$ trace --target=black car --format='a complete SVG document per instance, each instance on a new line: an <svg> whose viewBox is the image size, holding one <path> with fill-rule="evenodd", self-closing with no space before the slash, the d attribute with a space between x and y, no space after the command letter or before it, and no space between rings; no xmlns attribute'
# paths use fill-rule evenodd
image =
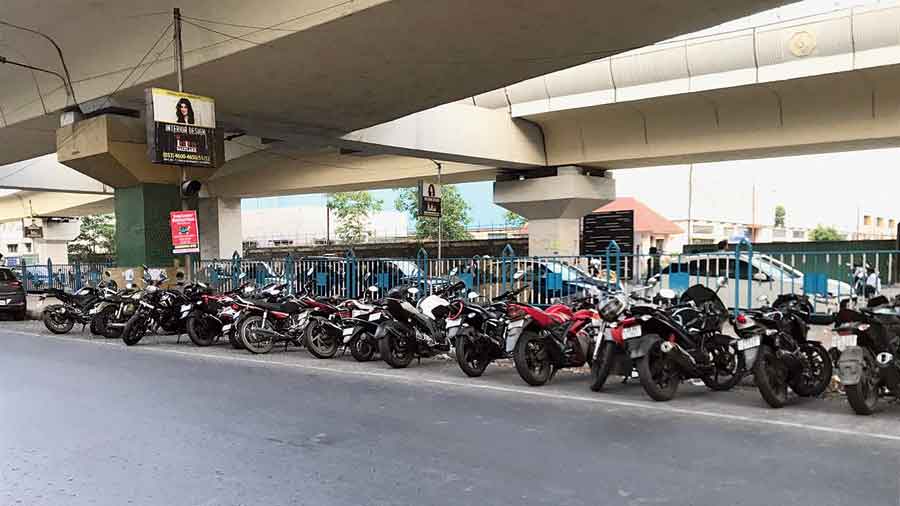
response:
<svg viewBox="0 0 900 506"><path fill-rule="evenodd" d="M27 305L25 288L11 269L5 268L0 268L0 312L4 312L12 315L15 320L24 320L26 316Z"/></svg>

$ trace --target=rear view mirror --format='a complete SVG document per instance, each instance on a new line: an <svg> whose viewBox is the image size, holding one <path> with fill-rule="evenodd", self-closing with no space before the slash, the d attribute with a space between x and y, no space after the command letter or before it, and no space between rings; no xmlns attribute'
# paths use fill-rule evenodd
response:
<svg viewBox="0 0 900 506"><path fill-rule="evenodd" d="M458 267L454 267L449 273L450 276L455 276L458 272L459 271Z"/></svg>
<svg viewBox="0 0 900 506"><path fill-rule="evenodd" d="M653 277L648 280L647 285L648 287L652 287L656 286L657 283L658 285L659 280L657 277Z"/></svg>
<svg viewBox="0 0 900 506"><path fill-rule="evenodd" d="M513 279L515 280L519 280L523 278L525 276L525 272L521 270L517 270L513 275Z"/></svg>
<svg viewBox="0 0 900 506"><path fill-rule="evenodd" d="M674 299L676 298L676 294L674 290L670 289L661 289L659 292L659 296L664 299L670 299L668 300Z"/></svg>
<svg viewBox="0 0 900 506"><path fill-rule="evenodd" d="M108 279L109 278L113 277L112 276L111 272L109 270L105 270L103 273L103 277Z"/></svg>
<svg viewBox="0 0 900 506"><path fill-rule="evenodd" d="M314 269L315 268L311 267L307 270L306 274L308 277L313 275L314 271Z"/></svg>
<svg viewBox="0 0 900 506"><path fill-rule="evenodd" d="M242 272L238 275L238 279L242 279L246 278L247 275L246 272Z"/></svg>
<svg viewBox="0 0 900 506"><path fill-rule="evenodd" d="M480 297L480 294L474 291L470 291L467 296L470 301L472 301Z"/></svg>
<svg viewBox="0 0 900 506"><path fill-rule="evenodd" d="M373 285L374 286L369 286L367 290L368 290L369 293L376 293L380 290L379 289L378 287Z"/></svg>
<svg viewBox="0 0 900 506"><path fill-rule="evenodd" d="M408 293L414 296L418 294L419 293L419 289L415 287L408 288Z"/></svg>

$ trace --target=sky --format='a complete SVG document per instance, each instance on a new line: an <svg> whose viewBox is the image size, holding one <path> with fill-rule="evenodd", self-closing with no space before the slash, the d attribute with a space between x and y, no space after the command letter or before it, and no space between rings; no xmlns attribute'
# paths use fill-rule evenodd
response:
<svg viewBox="0 0 900 506"><path fill-rule="evenodd" d="M900 173L897 169L900 158L900 148L779 158L698 164L694 165L693 218L749 223L772 224L775 205L785 205L788 226L811 227L821 224L834 226L844 231L855 231L858 215L865 214L900 219L900 201L890 189L900 188ZM688 215L688 186L690 165L680 165L615 171L618 195L635 197L670 219L685 219ZM706 34L736 30L767 23L856 6L896 4L898 0L805 0L800 2L714 27L699 33ZM492 203L492 181L457 185L471 207L474 224L502 224L505 211ZM325 197L320 195L243 200L243 209L269 207L324 206ZM390 209L397 195L392 189L373 191Z"/></svg>

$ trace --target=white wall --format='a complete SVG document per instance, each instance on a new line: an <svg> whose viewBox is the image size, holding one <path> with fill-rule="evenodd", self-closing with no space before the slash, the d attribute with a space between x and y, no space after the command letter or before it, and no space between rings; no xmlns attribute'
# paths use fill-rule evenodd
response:
<svg viewBox="0 0 900 506"><path fill-rule="evenodd" d="M267 240L289 240L296 244L311 244L326 238L326 208L322 206L304 206L292 208L274 208L250 210L246 209L242 211L242 220L243 236L245 241L257 241L260 245ZM391 210L372 215L366 228L374 234L374 239L395 237L408 235L408 219L404 213ZM336 230L339 224L332 214L331 225L331 238L334 242L337 238Z"/></svg>

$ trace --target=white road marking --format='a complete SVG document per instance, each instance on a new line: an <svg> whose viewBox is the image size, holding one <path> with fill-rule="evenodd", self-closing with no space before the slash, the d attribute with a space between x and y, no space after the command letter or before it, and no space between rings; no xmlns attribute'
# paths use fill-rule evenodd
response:
<svg viewBox="0 0 900 506"><path fill-rule="evenodd" d="M155 348L144 347L136 349L130 347L130 351L154 353L164 353L188 357L201 358L283 367L320 372L396 380L407 383L427 384L510 393L557 400L575 401L608 406L631 408L664 413L708 418L825 433L900 442L900 435L869 432L862 432L846 429L738 415L674 407L657 403L645 403L543 391L533 388L520 388L423 377L376 371L352 370L340 368L293 363L287 363L242 356L221 355L199 352L189 352L166 348ZM122 349L127 349L116 341L92 340L34 333L2 329L1 332L45 338L68 342L110 346Z"/></svg>

